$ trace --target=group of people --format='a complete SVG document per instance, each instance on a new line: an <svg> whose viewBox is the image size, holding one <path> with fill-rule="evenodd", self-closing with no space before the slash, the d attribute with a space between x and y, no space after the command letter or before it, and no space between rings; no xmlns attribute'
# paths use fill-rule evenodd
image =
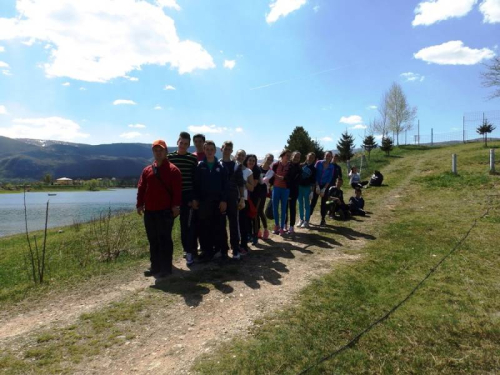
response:
<svg viewBox="0 0 500 375"><path fill-rule="evenodd" d="M355 167L349 173L351 186L355 189L355 195L345 204L342 189L342 170L338 164L338 156L327 150L324 159L316 161L316 155L312 152L306 155L305 162L301 163L301 152L284 149L276 162L272 154L267 154L259 166L256 155L238 149L233 157L233 142L227 141L221 145L222 159L216 159L216 144L198 133L192 138L197 152L188 153L192 137L186 132L181 132L177 142L177 151L170 153L164 140L153 141L152 148L154 162L143 170L138 185L136 212L143 214L147 237L150 245L151 268L145 272L146 276L164 277L171 274L173 249L172 230L175 217L180 216L181 241L188 267L193 265L196 259L200 262L210 261L218 252L222 260L229 259L229 250L232 249L232 259L238 260L250 251L249 243L256 245L260 239L268 239L270 235L267 218L271 216L274 220L273 234L283 236L294 233L297 228L309 228L310 219L319 199L321 215L320 226L326 225L326 215L346 219L352 215L365 215L362 191L368 184L361 180ZM297 223L297 202L299 209L299 220ZM229 235L226 228L229 221Z"/></svg>

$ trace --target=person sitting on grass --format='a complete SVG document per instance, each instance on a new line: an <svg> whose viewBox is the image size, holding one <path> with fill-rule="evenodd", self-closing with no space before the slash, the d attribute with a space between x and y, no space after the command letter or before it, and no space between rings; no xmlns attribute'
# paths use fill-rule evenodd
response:
<svg viewBox="0 0 500 375"><path fill-rule="evenodd" d="M349 173L350 180L350 184L353 189L356 189L357 187L362 188L368 185L368 181L361 181L360 173L358 171L356 166L352 166L351 171Z"/></svg>
<svg viewBox="0 0 500 375"><path fill-rule="evenodd" d="M329 188L328 193L327 207L330 213L330 218L334 218L336 213L341 220L347 220L350 216L349 207L345 204L343 196L343 192L341 188L343 184L343 180L339 178L336 182L336 185Z"/></svg>
<svg viewBox="0 0 500 375"><path fill-rule="evenodd" d="M359 187L355 189L355 196L350 198L349 203L349 209L352 215L364 216L367 214L364 210L364 200L361 195L362 195L362 191Z"/></svg>
<svg viewBox="0 0 500 375"><path fill-rule="evenodd" d="M373 175L371 177L369 182L369 186L381 186L384 178L380 171L376 170L375 170Z"/></svg>

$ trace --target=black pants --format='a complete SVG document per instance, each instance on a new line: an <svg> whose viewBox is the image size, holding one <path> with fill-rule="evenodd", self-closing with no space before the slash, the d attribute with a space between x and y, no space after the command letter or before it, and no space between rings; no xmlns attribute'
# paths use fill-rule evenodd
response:
<svg viewBox="0 0 500 375"><path fill-rule="evenodd" d="M362 188L369 183L367 182L369 181L361 181L358 183L352 183L351 186L353 189L359 188Z"/></svg>
<svg viewBox="0 0 500 375"><path fill-rule="evenodd" d="M150 253L151 269L152 273L167 272L171 272L172 266L173 248L172 235L173 219L171 210L162 210L160 211L145 211L144 216L144 220L147 237L150 245Z"/></svg>
<svg viewBox="0 0 500 375"><path fill-rule="evenodd" d="M240 235L239 224L238 203L238 199L237 194L230 193L229 198L227 204L226 215L229 222L229 242L232 249L237 252L239 251ZM228 244L228 237L226 227L226 219L224 219L224 225L223 238L224 246L221 251L225 254L227 254L229 249Z"/></svg>
<svg viewBox="0 0 500 375"><path fill-rule="evenodd" d="M322 219L326 219L325 218L327 211L327 207L326 205L328 198L326 191L325 194L321 199L320 208L321 206L320 211ZM310 210L310 216L312 216L315 207L320 196L321 195L316 194L315 190L313 196L311 203ZM320 186L320 190L321 189L325 186L323 185L324 186Z"/></svg>
<svg viewBox="0 0 500 375"><path fill-rule="evenodd" d="M225 220L225 215L221 214L219 209L220 201L208 200L210 201L201 201L198 212L198 225L200 236L200 244L202 252L208 256L212 256L219 251L224 251L228 244L224 244Z"/></svg>
<svg viewBox="0 0 500 375"><path fill-rule="evenodd" d="M296 222L296 211L298 196L298 188L296 189L290 190L290 194L288 202L287 214L286 223L290 222L290 226L294 226Z"/></svg>
<svg viewBox="0 0 500 375"><path fill-rule="evenodd" d="M247 215L248 207L248 203L245 199L245 208L239 211L239 219L240 241L240 246L245 249L248 249L248 234L251 233L250 230L250 219Z"/></svg>
<svg viewBox="0 0 500 375"><path fill-rule="evenodd" d="M194 254L196 253L196 230L197 212L191 208L188 204L192 201L193 196L191 191L182 191L182 202L180 210L180 218L181 240L184 252Z"/></svg>
<svg viewBox="0 0 500 375"><path fill-rule="evenodd" d="M266 196L263 196L259 199L257 207L256 205L257 211L256 223L256 227L257 233L260 228L260 224L262 221L262 225L264 229L268 229L267 222L267 218L265 215Z"/></svg>

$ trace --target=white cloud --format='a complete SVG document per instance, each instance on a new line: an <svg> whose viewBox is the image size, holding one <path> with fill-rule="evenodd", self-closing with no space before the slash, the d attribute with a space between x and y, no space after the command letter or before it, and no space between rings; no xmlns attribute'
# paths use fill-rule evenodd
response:
<svg viewBox="0 0 500 375"><path fill-rule="evenodd" d="M6 76L10 76L13 74L8 70L2 70L2 74Z"/></svg>
<svg viewBox="0 0 500 375"><path fill-rule="evenodd" d="M139 78L135 77L131 77L131 76L126 75L124 76L123 77L129 80L134 82L139 81Z"/></svg>
<svg viewBox="0 0 500 375"><path fill-rule="evenodd" d="M197 133L201 133L205 134L212 133L221 133L225 130L224 129L223 127L218 127L215 125L202 125L200 126L192 125L187 127L190 132Z"/></svg>
<svg viewBox="0 0 500 375"><path fill-rule="evenodd" d="M333 138L329 137L330 136L326 136L322 138L320 138L320 141L327 142L333 142Z"/></svg>
<svg viewBox="0 0 500 375"><path fill-rule="evenodd" d="M483 22L488 23L496 23L500 22L500 1L498 0L484 0L481 4L480 6L480 10L484 17Z"/></svg>
<svg viewBox="0 0 500 375"><path fill-rule="evenodd" d="M429 63L433 63L443 65L473 65L479 63L485 59L489 59L495 56L495 53L491 50L487 48L479 49L474 49L464 46L463 41L450 41L440 45L432 46L422 49L413 55L415 58L420 59Z"/></svg>
<svg viewBox="0 0 500 375"><path fill-rule="evenodd" d="M79 90L82 91L86 91L86 88L84 87L80 87Z"/></svg>
<svg viewBox="0 0 500 375"><path fill-rule="evenodd" d="M319 11L320 7L321 6L317 5L313 7L313 11L316 13Z"/></svg>
<svg viewBox="0 0 500 375"><path fill-rule="evenodd" d="M128 127L133 128L146 128L146 126L142 124L129 124Z"/></svg>
<svg viewBox="0 0 500 375"><path fill-rule="evenodd" d="M176 90L176 88L174 86L170 85L166 85L164 88L164 90Z"/></svg>
<svg viewBox="0 0 500 375"><path fill-rule="evenodd" d="M358 124L354 126L349 129L355 130L362 129L367 129L367 126L362 124Z"/></svg>
<svg viewBox="0 0 500 375"><path fill-rule="evenodd" d="M266 23L270 24L277 21L281 17L285 17L290 13L300 8L306 4L307 0L276 0L270 3L270 12L266 16Z"/></svg>
<svg viewBox="0 0 500 375"><path fill-rule="evenodd" d="M89 134L82 133L79 125L75 122L71 120L53 116L55 117L41 118L26 118L14 119L9 127L0 127L0 135L12 138L23 138L46 139L66 141L71 141L80 138L85 138L89 136Z"/></svg>
<svg viewBox="0 0 500 375"><path fill-rule="evenodd" d="M367 109L372 110L376 110L379 108L375 105L369 105L367 108Z"/></svg>
<svg viewBox="0 0 500 375"><path fill-rule="evenodd" d="M0 18L0 40L9 40L18 39L29 44L33 42L47 43L52 45L48 59L43 66L47 77L67 77L88 82L106 82L117 77L122 77L135 70L140 70L142 65L167 65L178 70L179 74L189 73L197 69L209 69L215 67L212 56L198 43L188 40L180 40L173 19L164 13L163 6L176 7L172 1L161 1L162 5L153 4L144 0L101 0L97 1L63 0L54 1L40 0L18 0L16 7L18 13L11 18Z"/></svg>
<svg viewBox="0 0 500 375"><path fill-rule="evenodd" d="M229 69L232 70L236 64L236 60L224 60L224 67Z"/></svg>
<svg viewBox="0 0 500 375"><path fill-rule="evenodd" d="M4 105L0 105L0 115L3 115L7 114L7 111L5 106Z"/></svg>
<svg viewBox="0 0 500 375"><path fill-rule="evenodd" d="M241 132L240 133L244 131L242 127L238 127L234 130L237 132Z"/></svg>
<svg viewBox="0 0 500 375"><path fill-rule="evenodd" d="M0 68L9 68L9 64L5 63L7 62L0 61Z"/></svg>
<svg viewBox="0 0 500 375"><path fill-rule="evenodd" d="M424 1L418 4L415 10L416 16L412 23L413 26L424 25L430 25L440 21L455 17L463 17L471 11L478 0L427 0L429 1Z"/></svg>
<svg viewBox="0 0 500 375"><path fill-rule="evenodd" d="M156 0L156 2L159 6L163 7L172 8L178 11L182 10L181 9L179 5L177 4L176 0Z"/></svg>
<svg viewBox="0 0 500 375"><path fill-rule="evenodd" d="M352 115L347 117L343 116L341 118L339 121L341 123L352 125L359 124L363 122L362 117L358 115Z"/></svg>
<svg viewBox="0 0 500 375"><path fill-rule="evenodd" d="M0 53L5 51L5 48L2 46L0 46Z"/></svg>
<svg viewBox="0 0 500 375"><path fill-rule="evenodd" d="M162 107L158 105L154 107L154 110L162 110Z"/></svg>
<svg viewBox="0 0 500 375"><path fill-rule="evenodd" d="M425 78L425 76L423 76L417 73L409 72L404 73L400 74L401 77L405 79L406 82L422 82Z"/></svg>
<svg viewBox="0 0 500 375"><path fill-rule="evenodd" d="M132 100L118 99L113 102L113 105L136 105L137 103Z"/></svg>
<svg viewBox="0 0 500 375"><path fill-rule="evenodd" d="M61 85L63 86L67 86L65 87L70 86L70 82L65 82Z"/></svg>
<svg viewBox="0 0 500 375"><path fill-rule="evenodd" d="M142 133L138 132L127 132L119 135L119 137L127 139L132 139L137 138L142 136Z"/></svg>

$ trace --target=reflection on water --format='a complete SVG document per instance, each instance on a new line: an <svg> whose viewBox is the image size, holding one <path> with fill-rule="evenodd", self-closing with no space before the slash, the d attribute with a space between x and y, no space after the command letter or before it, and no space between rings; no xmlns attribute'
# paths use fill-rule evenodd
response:
<svg viewBox="0 0 500 375"><path fill-rule="evenodd" d="M50 193L55 195L49 196L47 192L26 192L26 198L28 218L28 227L29 231L44 229L46 202L49 201L49 228L68 225L78 222L87 221L110 208L113 212L126 210L130 211L134 209L137 189L119 189L115 190L92 192L81 191ZM25 231L23 196L22 194L0 194L0 237L12 234L21 233Z"/></svg>

